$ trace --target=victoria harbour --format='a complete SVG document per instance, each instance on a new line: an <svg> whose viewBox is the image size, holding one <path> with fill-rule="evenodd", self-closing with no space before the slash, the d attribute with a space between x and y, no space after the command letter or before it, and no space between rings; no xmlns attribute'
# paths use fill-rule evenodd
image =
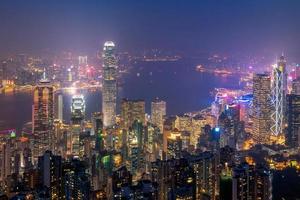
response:
<svg viewBox="0 0 300 200"><path fill-rule="evenodd" d="M190 112L199 111L209 106L214 98L214 88L225 88L240 89L242 86L239 81L239 77L233 76L222 76L217 74L202 72L198 72L194 69L200 61L188 62L188 60L180 60L176 61L156 62L140 62L134 63L128 72L121 75L122 82L119 86L118 97L119 102L122 98L137 99L146 99L146 111L150 114L150 103L153 99L158 98L165 100L168 104L167 114L172 115ZM8 129L16 127L19 132L25 123L31 122L32 116L32 92L18 93L1 94L0 101L6 105L0 113L0 124L3 128ZM86 117L90 118L92 112L101 110L101 89L93 91L84 91L85 100L87 105L86 112ZM69 106L64 106L64 120L68 122L71 118ZM65 93L63 96L64 101L64 105L70 105L72 94ZM9 118L6 113L10 113ZM14 116L18 116L17 120Z"/></svg>
<svg viewBox="0 0 300 200"><path fill-rule="evenodd" d="M300 198L300 24L300 0L253 0L249 1L231 0L125 0L0 0L0 200L296 200Z"/></svg>

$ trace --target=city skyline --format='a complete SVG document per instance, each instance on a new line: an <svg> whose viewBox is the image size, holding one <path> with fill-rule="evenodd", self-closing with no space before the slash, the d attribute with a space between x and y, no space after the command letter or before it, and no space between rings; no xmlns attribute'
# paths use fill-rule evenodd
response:
<svg viewBox="0 0 300 200"><path fill-rule="evenodd" d="M137 199L156 200L295 200L300 198L300 43L298 37L300 29L299 1L265 0L239 1L232 0L176 1L96 1L66 0L38 1L4 0L0 5L0 80L0 200L7 200L133 200Z"/></svg>

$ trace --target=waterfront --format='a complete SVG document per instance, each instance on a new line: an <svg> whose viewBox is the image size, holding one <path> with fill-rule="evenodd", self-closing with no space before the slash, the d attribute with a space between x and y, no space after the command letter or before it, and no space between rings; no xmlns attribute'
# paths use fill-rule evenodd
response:
<svg viewBox="0 0 300 200"><path fill-rule="evenodd" d="M181 60L173 62L137 62L130 68L129 72L121 75L122 83L119 88L118 96L120 101L121 98L145 99L146 103L146 111L150 114L150 103L154 98L159 97L167 102L167 114L170 115L200 110L210 105L214 97L210 93L213 89L219 87L234 88L236 89L241 87L239 84L239 77L233 76L219 76L209 73L196 72L195 67L201 61L189 60ZM24 123L31 121L32 103L32 97L31 93L6 94L1 94L0 99L1 105L6 105L1 107L0 114L0 123L1 129L7 129L16 128L20 130ZM101 91L85 92L84 94L87 106L86 109L86 118L89 119L92 112L101 111ZM70 106L71 94L64 94L64 118L67 123L70 118Z"/></svg>

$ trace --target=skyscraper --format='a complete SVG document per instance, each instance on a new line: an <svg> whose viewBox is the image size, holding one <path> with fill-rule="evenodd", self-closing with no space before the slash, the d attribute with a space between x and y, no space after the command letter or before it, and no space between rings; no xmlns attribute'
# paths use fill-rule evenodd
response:
<svg viewBox="0 0 300 200"><path fill-rule="evenodd" d="M111 126L115 124L116 110L117 87L116 77L117 73L117 60L115 54L115 45L112 41L108 41L104 43L103 54L103 75L102 102L102 108L104 124L105 127Z"/></svg>
<svg viewBox="0 0 300 200"><path fill-rule="evenodd" d="M76 95L72 96L71 113L72 114L71 116L72 124L80 124L84 118L85 112L85 103L84 96L82 95Z"/></svg>
<svg viewBox="0 0 300 200"><path fill-rule="evenodd" d="M294 79L292 82L292 89L291 94L293 94L300 95L300 78L296 78L298 79Z"/></svg>
<svg viewBox="0 0 300 200"><path fill-rule="evenodd" d="M53 155L51 151L46 151L43 155L38 158L38 162L39 180L40 184L49 188L50 192L51 199L56 199L54 200L62 199L62 160L61 156L59 156Z"/></svg>
<svg viewBox="0 0 300 200"><path fill-rule="evenodd" d="M71 121L72 123L70 129L71 127L72 146L72 152L73 156L78 156L79 154L79 148L80 143L79 138L80 138L80 134L82 131L82 124L84 119L85 109L85 103L84 96L82 95L75 95L72 97L71 112Z"/></svg>
<svg viewBox="0 0 300 200"><path fill-rule="evenodd" d="M250 165L246 163L242 163L233 170L232 199L235 200L247 199L248 200L255 200L259 199L264 200L268 200L272 199L272 176L269 170L262 166L258 166Z"/></svg>
<svg viewBox="0 0 300 200"><path fill-rule="evenodd" d="M63 94L61 93L57 93L55 96L55 118L59 120L61 122L63 122L63 106L64 108L63 99Z"/></svg>
<svg viewBox="0 0 300 200"><path fill-rule="evenodd" d="M263 143L267 141L270 134L271 112L271 95L270 80L270 76L269 76L265 74L255 74L253 78L253 107L252 111L253 123L253 134L255 138L258 142Z"/></svg>
<svg viewBox="0 0 300 200"><path fill-rule="evenodd" d="M35 162L39 156L41 156L44 152L50 148L51 135L53 126L54 112L54 104L53 106L54 98L54 87L46 77L46 74L44 70L43 77L39 83L34 90L34 95L33 103L34 101L33 110L33 125L32 123L34 140L33 143L34 148L33 151L33 155Z"/></svg>
<svg viewBox="0 0 300 200"><path fill-rule="evenodd" d="M146 123L145 122L145 102L142 100L136 100L122 99L121 105L121 109L122 127L125 129L127 129L132 126L133 122L136 120L143 123L142 124Z"/></svg>
<svg viewBox="0 0 300 200"><path fill-rule="evenodd" d="M161 132L163 132L163 128L164 118L166 114L166 102L158 99L155 99L151 104L151 119L152 123L158 127L159 128Z"/></svg>
<svg viewBox="0 0 300 200"><path fill-rule="evenodd" d="M299 147L300 145L300 95L290 94L291 95L287 95L287 121L286 140L286 144L290 147L294 148L295 147Z"/></svg>
<svg viewBox="0 0 300 200"><path fill-rule="evenodd" d="M286 61L284 56L281 56L278 61L277 65L274 65L273 73L272 90L272 102L274 109L273 113L272 114L272 120L271 133L276 136L282 133L284 120L285 106L286 97L287 91L287 80L286 65Z"/></svg>

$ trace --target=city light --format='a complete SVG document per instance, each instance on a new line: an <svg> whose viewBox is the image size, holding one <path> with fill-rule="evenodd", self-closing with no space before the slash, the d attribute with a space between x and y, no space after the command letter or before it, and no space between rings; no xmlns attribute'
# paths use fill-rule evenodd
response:
<svg viewBox="0 0 300 200"><path fill-rule="evenodd" d="M0 199L88 200L148 199L153 200L243 200L300 199L300 61L299 35L300 1L266 2L256 0L231 2L227 5L220 1L165 2L156 0L139 2L131 1L124 2L92 1L88 3L49 1L4 1L0 2L1 23L0 44Z"/></svg>

